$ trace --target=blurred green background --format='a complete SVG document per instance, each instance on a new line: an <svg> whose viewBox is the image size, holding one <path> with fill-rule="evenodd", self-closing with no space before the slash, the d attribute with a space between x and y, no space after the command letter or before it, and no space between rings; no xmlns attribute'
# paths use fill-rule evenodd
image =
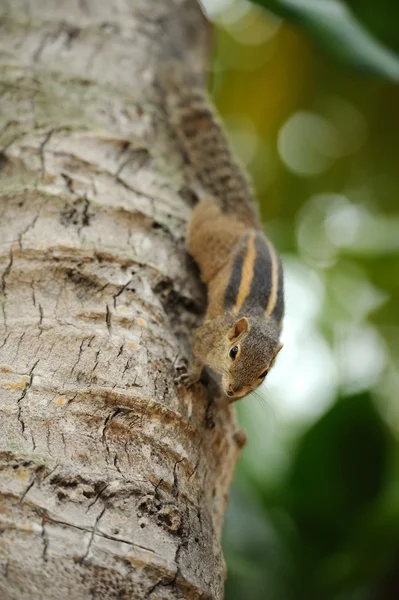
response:
<svg viewBox="0 0 399 600"><path fill-rule="evenodd" d="M240 422L247 432L248 440L237 469L225 525L224 547L228 568L225 600L350 600L399 599L399 147L399 63L394 53L399 50L399 4L384 0L353 0L346 3L334 0L258 0L256 5L239 0L207 0L204 4L216 28L210 85L213 98L223 117L236 151L253 176L267 232L281 252L285 267L287 308L283 337L285 346L264 387L264 403L250 396L236 405Z"/></svg>

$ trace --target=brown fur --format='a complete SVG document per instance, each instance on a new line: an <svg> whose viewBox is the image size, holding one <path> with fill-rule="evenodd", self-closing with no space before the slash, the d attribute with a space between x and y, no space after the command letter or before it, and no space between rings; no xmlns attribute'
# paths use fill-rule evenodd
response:
<svg viewBox="0 0 399 600"><path fill-rule="evenodd" d="M241 397L256 388L263 381L258 377L264 370L271 367L279 347L279 324L272 318L264 314L263 310L246 311L244 315L248 320L249 328L235 337L229 337L228 333L240 316L240 310L249 293L256 255L253 242L255 231L243 225L237 219L222 214L220 208L212 198L204 196L195 208L189 225L187 238L189 250L199 266L202 278L208 289L208 305L204 323L196 332L193 350L196 361L196 367L192 373L192 380L198 379L203 365L207 365L221 375L224 390L232 398ZM232 265L237 249L246 236L250 245L245 258L242 275L238 288L237 300L231 311L225 312L225 293L232 269ZM230 348L237 344L241 350L237 359L233 362L229 356ZM274 302L275 293L270 296Z"/></svg>
<svg viewBox="0 0 399 600"><path fill-rule="evenodd" d="M166 103L170 117L182 145L188 156L197 179L210 194L217 199L224 213L231 214L249 227L260 228L260 221L254 201L254 194L250 181L232 151L219 118L207 95L202 77L191 72L181 58L166 58L161 65L158 80L166 97Z"/></svg>
<svg viewBox="0 0 399 600"><path fill-rule="evenodd" d="M253 390L264 380L259 376L272 366L279 349L279 332L281 328L281 308L283 311L282 276L279 260L270 241L261 234L260 225L249 181L234 157L218 120L199 81L186 71L184 63L180 60L167 64L162 72L161 83L166 95L166 101L173 123L197 178L209 194L202 194L190 221L187 238L189 251L199 265L201 276L208 288L208 308L203 324L196 332L193 347L194 359L186 379L188 384L198 381L204 364L219 373L225 393L233 399L239 398ZM234 361L230 355L230 349L237 346L238 350ZM278 298L278 318L274 314Z"/></svg>

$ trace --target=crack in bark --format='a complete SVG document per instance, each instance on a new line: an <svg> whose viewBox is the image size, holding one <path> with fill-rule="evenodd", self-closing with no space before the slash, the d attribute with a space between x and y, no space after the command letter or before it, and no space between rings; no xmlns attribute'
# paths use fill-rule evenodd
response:
<svg viewBox="0 0 399 600"><path fill-rule="evenodd" d="M31 280L30 285L32 293L32 302L34 307L36 307L36 298L34 286L34 282L32 281Z"/></svg>
<svg viewBox="0 0 399 600"><path fill-rule="evenodd" d="M66 186L68 190L71 194L75 196L76 194L73 188L73 181L72 177L68 174L64 172L61 172L60 174L63 179L65 180Z"/></svg>
<svg viewBox="0 0 399 600"><path fill-rule="evenodd" d="M107 328L108 330L108 332L111 336L112 324L112 317L108 304L106 304L106 319L105 319Z"/></svg>
<svg viewBox="0 0 399 600"><path fill-rule="evenodd" d="M41 178L44 178L46 172L45 165L45 157L44 150L45 152L45 147L50 140L53 134L57 132L64 131L70 131L70 126L60 126L58 127L54 127L47 132L43 141L39 147L39 153L41 165ZM61 24L61 25L56 35L58 36L63 29L65 24ZM43 39L44 42L48 37L51 37L51 34L46 34Z"/></svg>
<svg viewBox="0 0 399 600"><path fill-rule="evenodd" d="M10 274L13 263L13 253L11 248L10 247L9 257L9 261L1 277L1 293L5 298L6 296L6 280L9 275Z"/></svg>
<svg viewBox="0 0 399 600"><path fill-rule="evenodd" d="M178 483L177 468L178 464L182 463L185 459L183 458L175 462L173 470L173 480L172 493L175 498L178 496Z"/></svg>
<svg viewBox="0 0 399 600"><path fill-rule="evenodd" d="M166 199L161 196L155 196L137 188L128 183L119 176L115 177L116 181L120 184L126 189L135 193L136 195L141 196L151 201L151 203L158 202L163 204L168 203L167 199ZM174 218L181 221L185 222L187 220L184 216L176 215L175 214ZM104 170L107 174L112 176L112 173Z"/></svg>
<svg viewBox="0 0 399 600"><path fill-rule="evenodd" d="M43 471L45 469L44 465L40 465L35 469L33 477L31 481L28 485L24 492L20 495L18 500L18 504L21 504L24 500L26 496L36 482L39 476Z"/></svg>
<svg viewBox="0 0 399 600"><path fill-rule="evenodd" d="M124 543L142 550L149 552L162 558L164 558L163 555L159 554L159 553L152 549L137 543L121 538L107 534L98 529L97 528L96 534L109 540Z"/></svg>
<svg viewBox="0 0 399 600"><path fill-rule="evenodd" d="M133 278L132 277L129 281L120 287L117 293L112 296L113 298L113 302L115 310L116 308L116 300L127 288L133 280Z"/></svg>
<svg viewBox="0 0 399 600"><path fill-rule="evenodd" d="M48 451L50 456L51 456L50 439L50 426L48 422L46 424L47 431L46 429L46 442Z"/></svg>
<svg viewBox="0 0 399 600"><path fill-rule="evenodd" d="M96 351L95 356L94 365L92 369L91 373L92 375L98 366L98 362L99 364L98 358L100 354L101 350L97 350L99 351Z"/></svg>
<svg viewBox="0 0 399 600"><path fill-rule="evenodd" d="M39 321L38 326L40 327L41 323L42 325L43 319L43 309L40 303L38 307L39 309Z"/></svg>
<svg viewBox="0 0 399 600"><path fill-rule="evenodd" d="M97 517L93 527L87 527L81 526L65 521L53 518L46 513L45 520L54 524L66 527L70 527L74 529L92 534L87 548L84 557L80 558L82 563L87 556L88 551L90 550L89 545L91 545L95 534L111 541L119 542L151 553L163 559L163 555L150 548L126 539L107 534L99 529L98 528L98 524L104 513L107 507L104 507ZM43 517L42 511L40 517L44 518Z"/></svg>
<svg viewBox="0 0 399 600"><path fill-rule="evenodd" d="M47 473L43 480L44 482L47 478L48 480L54 473L60 465L60 463L57 463L54 468Z"/></svg>
<svg viewBox="0 0 399 600"><path fill-rule="evenodd" d="M91 535L85 553L79 562L83 564L86 559L87 558L94 539L94 536L96 532L97 526L100 520L104 514L106 509L106 507L104 507L97 517L91 531Z"/></svg>
<svg viewBox="0 0 399 600"><path fill-rule="evenodd" d="M125 364L124 369L123 369L121 378L123 379L125 374L128 369L130 365L130 358L128 358ZM133 384L134 386L134 383Z"/></svg>
<svg viewBox="0 0 399 600"><path fill-rule="evenodd" d="M18 340L16 352L16 356L18 356L20 349L21 344L24 339L25 335L26 335L26 331L24 331L21 335Z"/></svg>
<svg viewBox="0 0 399 600"><path fill-rule="evenodd" d="M71 376L73 372L78 364L80 360L83 349L83 345L86 340L87 342L87 338L86 338L82 340L82 341L79 348L78 357L76 361L72 367L70 372Z"/></svg>
<svg viewBox="0 0 399 600"><path fill-rule="evenodd" d="M172 586L175 584L178 577L181 573L180 563L179 565L181 551L187 544L187 540L185 535L182 542L179 543L175 553L174 561L176 565L176 570L172 578L168 580L162 578L151 587L147 591L146 595L146 599L150 598L154 591L155 591L160 587L165 587Z"/></svg>
<svg viewBox="0 0 399 600"><path fill-rule="evenodd" d="M121 476L124 477L124 475L121 470L118 463L119 461L117 453L115 453L113 463L116 469Z"/></svg>
<svg viewBox="0 0 399 600"><path fill-rule="evenodd" d="M102 432L102 441L106 449L106 451L109 458L110 456L110 451L106 437L106 429L109 424L118 414L122 412L122 408L116 408L114 411L107 416L104 422Z"/></svg>
<svg viewBox="0 0 399 600"><path fill-rule="evenodd" d="M121 172L130 162L134 160L134 157L130 157L123 162L121 164L118 168L115 174L115 177L118 181L119 176Z"/></svg>
<svg viewBox="0 0 399 600"><path fill-rule="evenodd" d="M123 161L118 168L115 174L115 178L118 180L121 172L128 164L134 161L137 161L136 173L147 163L150 157L150 153L148 148L143 147L135 148L131 148L129 143L128 145L121 154L122 156L126 151L130 152L128 158Z"/></svg>
<svg viewBox="0 0 399 600"><path fill-rule="evenodd" d="M51 34L47 32L42 38L38 47L32 56L33 62L38 62L47 42L47 41L51 36Z"/></svg>
<svg viewBox="0 0 399 600"><path fill-rule="evenodd" d="M17 414L17 418L20 423L23 437L25 437L24 433L25 431L25 424L21 416L22 409L21 404L22 401L25 397L28 391L31 387L33 382L33 374L36 367L40 360L39 358L34 364L31 369L29 373L29 379L24 388L21 395L17 400L18 411Z"/></svg>
<svg viewBox="0 0 399 600"><path fill-rule="evenodd" d="M77 397L78 396L78 392L77 391L74 395L69 398L68 398L66 406L69 407L70 403L71 405Z"/></svg>
<svg viewBox="0 0 399 600"><path fill-rule="evenodd" d="M11 332L9 332L6 336L3 342L0 346L0 350L1 349L6 345L9 338L11 334Z"/></svg>
<svg viewBox="0 0 399 600"><path fill-rule="evenodd" d="M110 485L109 483L102 486L96 495L94 499L89 505L86 511L86 514L90 509L90 508L96 504L96 503L100 498L103 493Z"/></svg>
<svg viewBox="0 0 399 600"><path fill-rule="evenodd" d="M177 577L180 571L178 566L177 568L173 576L173 577L168 580L165 580L165 578L162 578L147 590L146 595L146 599L149 599L154 592L155 591L160 587L166 587L174 585L176 581Z"/></svg>
<svg viewBox="0 0 399 600"><path fill-rule="evenodd" d="M36 480L36 478L35 476L21 495L20 495L18 503L21 504L30 490L33 486Z"/></svg>
<svg viewBox="0 0 399 600"><path fill-rule="evenodd" d="M42 522L42 529L41 536L43 544L43 548L42 557L44 562L47 562L47 555L49 543L49 540L48 535L45 528L45 517L43 517Z"/></svg>
<svg viewBox="0 0 399 600"><path fill-rule="evenodd" d="M83 199L84 204L83 205L82 213L81 224L77 229L78 230L78 234L80 235L83 228L84 227L86 227L90 225L90 218L88 210L89 210L89 201L86 195L82 196L80 196L74 192L74 193L78 198Z"/></svg>
<svg viewBox="0 0 399 600"><path fill-rule="evenodd" d="M45 176L46 171L45 164L45 157L44 150L46 145L49 141L51 137L56 130L56 128L52 128L54 129L49 130L46 135L45 138L39 147L39 152L41 164L41 178L43 179ZM48 36L46 35L43 40L46 40Z"/></svg>
<svg viewBox="0 0 399 600"><path fill-rule="evenodd" d="M31 222L22 230L18 236L18 241L19 247L21 250L23 249L22 244L22 239L25 234L32 228L34 227L39 217L39 214L37 214Z"/></svg>
<svg viewBox="0 0 399 600"><path fill-rule="evenodd" d="M195 464L192 472L189 476L189 480L195 475L198 469L202 455L201 453L201 449L203 444L203 439L201 439L199 444L198 447L198 457Z"/></svg>
<svg viewBox="0 0 399 600"><path fill-rule="evenodd" d="M94 534L109 540L123 543L128 545L151 553L158 556L163 559L163 555L160 554L154 550L145 546L141 545L126 539L115 536L110 535L103 532L97 528ZM75 525L72 523L52 518L47 515L46 520L59 525L76 529L80 531L88 532L92 533L92 528Z"/></svg>
<svg viewBox="0 0 399 600"><path fill-rule="evenodd" d="M5 303L4 299L2 300L0 300L2 312L3 320L6 331L8 329L7 322L7 317L5 307Z"/></svg>
<svg viewBox="0 0 399 600"><path fill-rule="evenodd" d="M65 436L63 432L61 432L61 438L63 443L64 453L66 457L67 444L66 446L66 443Z"/></svg>

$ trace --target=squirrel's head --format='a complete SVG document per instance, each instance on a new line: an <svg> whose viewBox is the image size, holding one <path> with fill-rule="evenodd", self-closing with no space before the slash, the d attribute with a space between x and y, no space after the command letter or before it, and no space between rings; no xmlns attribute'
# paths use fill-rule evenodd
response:
<svg viewBox="0 0 399 600"><path fill-rule="evenodd" d="M236 321L229 331L224 346L226 355L223 362L228 368L223 370L222 383L225 392L233 401L243 397L261 385L274 363L276 357L282 346L279 342L279 334L276 326L273 321L260 318L249 318L243 317Z"/></svg>

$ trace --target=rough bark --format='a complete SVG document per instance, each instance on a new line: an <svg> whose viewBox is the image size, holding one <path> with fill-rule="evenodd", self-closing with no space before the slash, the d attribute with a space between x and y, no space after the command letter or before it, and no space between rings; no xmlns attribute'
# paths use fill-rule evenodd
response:
<svg viewBox="0 0 399 600"><path fill-rule="evenodd" d="M190 210L179 148L168 125L154 80L157 57L172 37L191 41L188 50L196 61L203 59L207 35L205 23L194 0L0 0L0 598L4 600L114 598L189 599L222 598L224 573L220 542L221 523L238 450L234 441L235 418L228 407L209 414L209 394L201 384L190 393L174 384L179 357L187 351L187 336L198 323L203 304L203 291L184 247L184 233Z"/></svg>

